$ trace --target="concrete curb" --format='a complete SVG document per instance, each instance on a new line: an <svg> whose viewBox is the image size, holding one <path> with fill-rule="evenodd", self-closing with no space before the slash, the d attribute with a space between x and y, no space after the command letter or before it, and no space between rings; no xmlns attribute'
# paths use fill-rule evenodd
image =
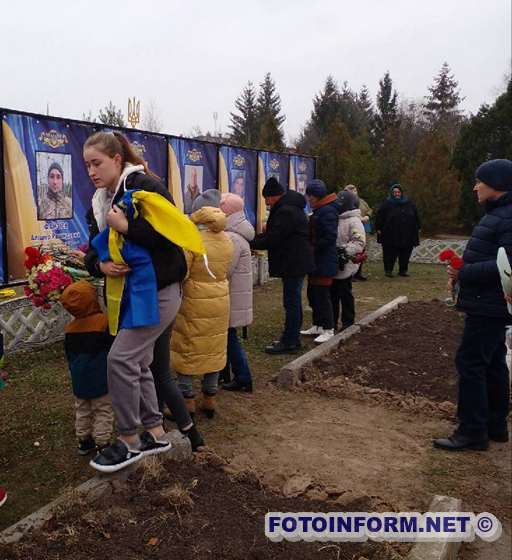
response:
<svg viewBox="0 0 512 560"><path fill-rule="evenodd" d="M461 541L424 542L416 543L405 559L407 560L456 560L461 545ZM461 499L445 496L435 495L429 506L429 512L460 512L462 505Z"/></svg>
<svg viewBox="0 0 512 560"><path fill-rule="evenodd" d="M283 366L277 376L277 384L283 387L290 388L298 386L305 380L303 373L305 368L324 356L330 353L341 345L347 340L378 319L397 309L399 305L406 304L409 299L405 296L399 296L363 318L347 329L337 334L331 339Z"/></svg>
<svg viewBox="0 0 512 560"><path fill-rule="evenodd" d="M73 494L87 502L93 502L112 494L121 483L126 480L128 476L143 466L146 458L127 468L112 474L98 474L80 485L73 490ZM69 499L69 495L65 493L48 504L9 527L0 533L0 543L6 544L19 542L26 534L41 527L52 518L57 508L64 505ZM177 430L166 433L165 438L173 444L170 451L160 456L165 459L184 460L192 456L190 441Z"/></svg>

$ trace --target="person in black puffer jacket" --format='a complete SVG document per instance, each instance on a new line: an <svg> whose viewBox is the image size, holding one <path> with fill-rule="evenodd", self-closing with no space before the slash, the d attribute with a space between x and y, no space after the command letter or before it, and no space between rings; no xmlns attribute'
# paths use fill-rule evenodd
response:
<svg viewBox="0 0 512 560"><path fill-rule="evenodd" d="M159 312L159 323L135 328L121 328L117 333L107 359L108 383L119 436L117 440L90 462L91 466L102 472L114 472L142 458L143 454L153 454L170 450L170 443L164 439L163 421L155 388L155 381L165 389L161 398L167 401L171 398L169 387L172 382L170 375L170 351L169 347L170 327L175 318L181 303L181 282L186 274L186 262L182 249L162 236L142 216L128 217L118 205L126 191L139 190L154 193L172 202L170 195L162 183L150 173L145 163L134 151L127 139L120 133L99 132L89 137L84 145L84 158L90 177L97 189L92 199L92 208L87 215L90 237L90 246L85 259L87 269L93 276L105 276L106 286L114 278L130 274L130 267L107 260L101 262L91 241L109 226L134 244L146 249L151 259L155 275ZM173 410L180 428L191 439L192 447L203 442L191 419L179 390L174 385ZM144 429L139 439L138 430L141 423ZM130 296L123 292L123 298Z"/></svg>
<svg viewBox="0 0 512 560"><path fill-rule="evenodd" d="M475 190L480 204L485 204L486 213L474 229L463 255L463 267L459 270L448 267L451 285L458 281L460 288L457 305L466 315L463 337L456 356L456 364L459 375L458 428L451 437L433 440L435 447L447 450L473 449L484 450L488 448L489 439L500 442L508 441L507 419L509 408L509 373L506 361L505 328L512 318L507 309L496 260L499 247L504 247L510 260L512 253L512 161L499 159L486 162L477 169Z"/></svg>
<svg viewBox="0 0 512 560"><path fill-rule="evenodd" d="M265 232L256 236L250 244L251 250L268 250L269 268L269 276L282 278L283 288L283 304L285 311L285 323L283 332L279 340L267 346L265 351L272 354L289 353L295 353L300 347L300 332L303 317L301 293L305 275L313 270L313 254L309 239L307 216L304 211L306 204L304 196L294 191L288 191L286 195L283 187L275 178L270 177L265 184L262 193L265 198L266 204L271 207Z"/></svg>
<svg viewBox="0 0 512 560"><path fill-rule="evenodd" d="M335 192L327 195L327 189L323 181L315 179L308 184L306 194L309 204L313 210L310 220L310 237L314 252L315 267L308 279L308 298L312 311L313 326L307 330L301 331L302 335L315 335L314 343L324 343L334 335L334 319L332 301L330 295L330 289L339 268L336 244L340 209Z"/></svg>

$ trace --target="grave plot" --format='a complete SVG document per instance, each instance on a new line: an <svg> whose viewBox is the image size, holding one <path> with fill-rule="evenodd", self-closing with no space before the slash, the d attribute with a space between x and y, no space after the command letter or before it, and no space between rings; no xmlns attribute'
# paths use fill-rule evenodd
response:
<svg viewBox="0 0 512 560"><path fill-rule="evenodd" d="M0 545L0 559L5 560L45 560L50 558L88 560L99 558L160 559L179 558L185 560L210 558L228 560L314 559L331 560L337 559L396 560L402 557L398 552L403 545L369 542L365 543L287 542L273 543L266 539L264 532L264 518L267 511L360 511L372 506L363 502L315 501L300 497L285 497L266 491L255 472L247 471L234 473L219 456L205 453L187 462L174 462L152 457L125 482L118 482L110 494L101 496L91 503L71 492L68 499L42 529L28 535L18 544Z"/></svg>

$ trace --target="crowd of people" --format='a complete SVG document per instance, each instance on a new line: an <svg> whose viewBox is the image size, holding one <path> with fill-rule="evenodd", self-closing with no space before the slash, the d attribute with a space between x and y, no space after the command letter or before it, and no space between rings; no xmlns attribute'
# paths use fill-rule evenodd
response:
<svg viewBox="0 0 512 560"><path fill-rule="evenodd" d="M147 455L169 451L171 445L165 436L164 415L173 420L194 451L205 444L196 424L198 413L214 419L219 385L227 391L253 392L253 376L237 330L250 325L253 319L253 286L251 251L268 251L269 275L281 279L285 323L280 337L264 348L268 354L294 354L301 348L301 336L313 336L315 343L322 343L355 323L355 308L351 281L364 278L362 268L366 255L366 235L371 229L371 208L358 197L357 186L349 185L335 193L319 179L309 181L304 195L287 189L272 176L266 181L262 193L270 213L262 232L256 235L244 212L244 200L238 195L209 188L191 200L190 218L177 210L168 191L120 133L99 132L90 137L84 145L84 161L96 189L87 218L91 238L85 261L90 275L105 278L105 314L93 285L85 280L66 287L60 302L75 319L66 327L65 346L76 404L76 430L79 454L96 453L89 465L102 472L115 472ZM477 171L479 200L491 208L469 242L461 272L449 268L450 282L460 282L461 306L468 314L463 340L456 361L460 376L459 415L460 426L452 437L435 440L434 446L445 449L485 448L489 438L503 441L507 435L508 372L505 362L504 332L508 316L495 262L495 245L502 245L512 251L512 204L508 191L512 190L512 164L487 163ZM397 258L400 276L407 276L411 252L419 242L420 223L415 205L406 197L400 184L394 184L375 215L375 230L383 249L384 274L391 278ZM312 311L312 326L303 330L302 290L307 278L307 298ZM200 378L201 398L196 404L194 380ZM2 489L0 504L7 496Z"/></svg>
<svg viewBox="0 0 512 560"><path fill-rule="evenodd" d="M338 328L345 329L354 323L355 310L351 279L358 272L365 253L365 227L355 186L350 185L336 196L318 178L309 182L305 195L284 188L273 176L266 181L262 194L270 211L263 233L256 235L244 212L244 200L238 195L209 188L192 199L189 217L177 210L169 193L121 134L100 132L90 137L84 145L84 160L96 189L87 218L90 230L90 244L84 261L91 275L105 278L106 314L101 311L93 285L83 282L74 283L63 292L62 305L76 318L66 327L65 344L76 402L76 428L80 454L97 453L89 464L100 472L114 472L147 456L169 450L163 423L164 414L176 423L195 451L205 443L196 425L198 413L214 419L217 406L216 399L220 384L226 391L253 392L253 381L250 366L237 330L252 324L252 250L267 250L270 276L282 278L285 319L282 337L265 347L269 354L292 353L301 348L301 335L314 335L318 344L330 339ZM302 287L307 276L307 295L313 314L313 327L303 331ZM200 378L200 396L197 400L194 380ZM93 369L96 375L87 378L86 371ZM306 205L313 210L310 216L305 213Z"/></svg>

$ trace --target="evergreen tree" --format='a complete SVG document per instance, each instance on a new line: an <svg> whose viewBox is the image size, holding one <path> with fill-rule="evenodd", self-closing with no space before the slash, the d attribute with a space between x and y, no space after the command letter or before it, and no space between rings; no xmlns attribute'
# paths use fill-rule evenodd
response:
<svg viewBox="0 0 512 560"><path fill-rule="evenodd" d="M124 118L122 111L115 106L110 100L109 103L104 108L99 110L98 120L102 123L108 125L113 126L126 127L125 123Z"/></svg>
<svg viewBox="0 0 512 560"><path fill-rule="evenodd" d="M462 100L458 89L458 84L453 75L447 62L445 62L442 67L439 73L434 79L434 83L429 89L430 94L426 98L426 102L424 108L425 115L431 126L435 127L441 125L452 125L459 121L461 116L461 112L458 108Z"/></svg>
<svg viewBox="0 0 512 560"><path fill-rule="evenodd" d="M374 114L373 104L368 90L366 85L363 85L361 89L356 98L356 102L362 114L364 126L368 132L370 132L373 124Z"/></svg>
<svg viewBox="0 0 512 560"><path fill-rule="evenodd" d="M417 206L422 225L422 230L427 233L448 233L453 231L457 224L460 194L460 183L455 169L451 167L451 148L449 138L441 131L435 131L425 136L420 142L415 158L403 178L403 182L407 189L407 193L414 201Z"/></svg>
<svg viewBox="0 0 512 560"><path fill-rule="evenodd" d="M346 126L338 115L332 122L325 134L322 137L317 150L318 157L317 164L317 174L326 184L330 191L335 191L347 184L346 180L348 167L350 159L350 152L351 140Z"/></svg>
<svg viewBox="0 0 512 560"><path fill-rule="evenodd" d="M463 124L460 133L453 155L453 162L459 173L462 188L460 202L460 220L469 229L474 226L479 216L479 209L472 191L475 181L474 173L480 164L490 159L503 158L512 159L512 80L510 80L506 92L499 96L491 107L483 105L476 115L472 116L467 123Z"/></svg>
<svg viewBox="0 0 512 560"><path fill-rule="evenodd" d="M281 114L281 101L274 81L268 72L264 78L259 91L256 104L256 114L259 132L258 137L258 145L267 149L275 149L280 150L285 148L282 126L286 117Z"/></svg>
<svg viewBox="0 0 512 560"><path fill-rule="evenodd" d="M374 116L373 123L373 135L374 145L377 150L382 148L384 143L387 131L394 128L399 124L398 111L398 95L396 91L393 91L393 85L389 70L379 82L379 91L377 95L377 111Z"/></svg>
<svg viewBox="0 0 512 560"><path fill-rule="evenodd" d="M231 141L236 144L254 148L258 139L258 124L256 102L256 93L253 83L249 81L240 96L235 100L235 104L238 114L234 113L230 113L231 121L230 127L232 131L231 137Z"/></svg>
<svg viewBox="0 0 512 560"><path fill-rule="evenodd" d="M311 114L310 121L316 132L320 135L324 134L328 129L338 114L340 93L339 89L332 76L328 76L323 89L320 93L316 95L313 101L313 110Z"/></svg>
<svg viewBox="0 0 512 560"><path fill-rule="evenodd" d="M382 196L378 189L379 175L379 168L377 159L372 150L367 133L363 133L350 141L349 150L349 156L347 159L344 178L345 184L353 184L357 186L360 196L373 207L380 203Z"/></svg>

